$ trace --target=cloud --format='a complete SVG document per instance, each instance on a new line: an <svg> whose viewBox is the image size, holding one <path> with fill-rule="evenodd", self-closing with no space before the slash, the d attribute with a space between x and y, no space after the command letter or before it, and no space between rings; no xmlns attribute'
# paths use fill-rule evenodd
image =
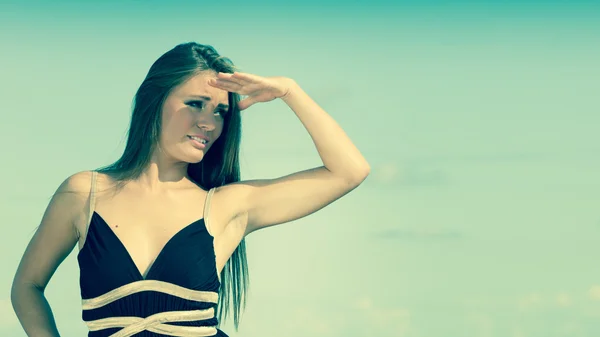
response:
<svg viewBox="0 0 600 337"><path fill-rule="evenodd" d="M572 306L574 301L572 295L565 293L559 293L552 296L548 295L543 295L537 292L533 292L518 299L517 304L518 309L523 312L527 311L540 310L546 310L556 308L567 308Z"/></svg>
<svg viewBox="0 0 600 337"><path fill-rule="evenodd" d="M451 240L460 239L464 237L463 233L459 231L448 229L424 227L410 229L400 228L383 230L375 233L376 238L384 240L429 240L433 239L440 240Z"/></svg>
<svg viewBox="0 0 600 337"><path fill-rule="evenodd" d="M318 315L313 308L298 308L290 317L284 325L288 331L293 331L297 334L304 334L310 336L333 336L337 335L339 325L339 321L336 325L336 320L329 316L326 317Z"/></svg>
<svg viewBox="0 0 600 337"><path fill-rule="evenodd" d="M494 322L491 316L485 313L479 312L474 312L467 314L467 325L472 333L474 333L473 336L482 337L488 337L493 336L494 328Z"/></svg>
<svg viewBox="0 0 600 337"><path fill-rule="evenodd" d="M588 295L589 293L589 297L593 300L600 301L600 285L593 285L589 290Z"/></svg>
<svg viewBox="0 0 600 337"><path fill-rule="evenodd" d="M368 181L373 184L383 187L400 187L423 186L437 186L446 184L449 180L446 172L438 168L421 165L401 165L394 163L384 163L373 167Z"/></svg>
<svg viewBox="0 0 600 337"><path fill-rule="evenodd" d="M363 297L359 299L354 303L354 307L358 309L366 311L370 310L374 307L372 299L369 297Z"/></svg>
<svg viewBox="0 0 600 337"><path fill-rule="evenodd" d="M371 297L363 296L350 303L350 313L346 311L321 311L313 307L300 307L281 321L281 325L285 331L293 331L293 336L334 337L340 337L355 334L362 336L383 336L406 337L414 336L411 327L411 315L407 309L396 307L384 307L376 305Z"/></svg>
<svg viewBox="0 0 600 337"><path fill-rule="evenodd" d="M356 93L353 87L345 85L342 82L338 85L329 85L319 88L315 88L313 96L314 100L318 102L322 106L327 110L327 107L339 104L343 104L349 100L347 99L354 97Z"/></svg>
<svg viewBox="0 0 600 337"><path fill-rule="evenodd" d="M512 328L512 333L511 337L525 337L527 336L525 332L524 331L523 327L522 327L518 325Z"/></svg>
<svg viewBox="0 0 600 337"><path fill-rule="evenodd" d="M551 311L555 309L560 309L571 308L574 304L574 297L570 294L564 292L560 292L552 295L548 294L542 294L538 292L532 292L517 299L517 307L520 312L547 311Z"/></svg>
<svg viewBox="0 0 600 337"><path fill-rule="evenodd" d="M15 326L19 324L18 319L15 314L10 300L6 299L0 299L0 328L6 328L11 326Z"/></svg>
<svg viewBox="0 0 600 337"><path fill-rule="evenodd" d="M585 317L590 318L596 320L600 320L600 308L586 308L585 310L584 308L584 313Z"/></svg>
<svg viewBox="0 0 600 337"><path fill-rule="evenodd" d="M399 166L394 164L388 163L389 164L384 164L376 167L373 171L372 176L373 174L373 179L381 183L388 183L396 181L400 178L400 170Z"/></svg>
<svg viewBox="0 0 600 337"><path fill-rule="evenodd" d="M412 335L411 312L405 308L395 307L391 308L387 307L381 307L376 305L371 297L366 296L358 299L354 302L354 308L358 309L360 316L365 319L361 321L367 322L368 335L377 336L385 336L393 334L396 337L406 337Z"/></svg>
<svg viewBox="0 0 600 337"><path fill-rule="evenodd" d="M415 163L427 165L450 164L466 164L470 163L481 164L489 164L513 162L534 162L551 159L556 157L556 153L528 152L510 152L506 153L490 152L485 153L445 154L418 157L406 160Z"/></svg>
<svg viewBox="0 0 600 337"><path fill-rule="evenodd" d="M518 309L521 311L529 311L533 310L538 309L542 306L542 296L538 293L531 293L529 294L524 296L518 299Z"/></svg>
<svg viewBox="0 0 600 337"><path fill-rule="evenodd" d="M562 336L581 336L585 334L585 330L584 328L579 322L575 321L569 321L562 323L559 328L558 331Z"/></svg>
<svg viewBox="0 0 600 337"><path fill-rule="evenodd" d="M569 294L563 293L556 295L556 304L560 307L564 308L569 307L571 307L573 303L573 299L572 298Z"/></svg>

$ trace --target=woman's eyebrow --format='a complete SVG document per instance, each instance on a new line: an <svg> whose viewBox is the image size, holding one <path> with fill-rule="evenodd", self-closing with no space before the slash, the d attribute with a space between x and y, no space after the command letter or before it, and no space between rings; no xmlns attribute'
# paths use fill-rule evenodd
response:
<svg viewBox="0 0 600 337"><path fill-rule="evenodd" d="M211 97L203 95L190 95L190 97L201 99L207 101L211 101ZM229 108L229 105L227 104L219 103L217 106L217 107L227 109Z"/></svg>

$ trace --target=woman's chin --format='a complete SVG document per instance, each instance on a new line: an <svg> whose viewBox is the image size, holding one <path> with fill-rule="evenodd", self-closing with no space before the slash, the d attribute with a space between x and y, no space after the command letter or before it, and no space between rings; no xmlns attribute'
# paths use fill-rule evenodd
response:
<svg viewBox="0 0 600 337"><path fill-rule="evenodd" d="M191 156L187 158L186 158L185 162L189 163L190 164L196 164L202 161L202 160L204 156L197 156L191 157Z"/></svg>
<svg viewBox="0 0 600 337"><path fill-rule="evenodd" d="M206 155L205 151L198 149L180 148L176 150L178 151L172 153L171 156L172 158L176 158L177 161L186 163L191 164L195 164L201 162Z"/></svg>
<svg viewBox="0 0 600 337"><path fill-rule="evenodd" d="M195 153L188 154L188 159L187 161L192 164L198 163L202 161L206 155L204 152L205 151L194 151Z"/></svg>

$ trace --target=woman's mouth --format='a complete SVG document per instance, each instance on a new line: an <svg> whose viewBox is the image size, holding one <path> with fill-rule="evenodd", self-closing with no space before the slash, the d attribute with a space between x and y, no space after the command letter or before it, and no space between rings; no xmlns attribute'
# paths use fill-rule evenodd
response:
<svg viewBox="0 0 600 337"><path fill-rule="evenodd" d="M208 140L199 137L193 136L187 136L191 141L194 146L200 149L204 149L205 148L207 143L208 143Z"/></svg>

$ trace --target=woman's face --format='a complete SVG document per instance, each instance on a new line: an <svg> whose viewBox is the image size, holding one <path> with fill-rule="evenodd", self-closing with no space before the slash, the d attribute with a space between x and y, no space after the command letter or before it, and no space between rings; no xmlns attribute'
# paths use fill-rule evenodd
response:
<svg viewBox="0 0 600 337"><path fill-rule="evenodd" d="M221 134L224 124L224 117L228 110L228 92L214 87L208 84L208 80L216 77L216 73L212 71L205 71L194 76L187 81L172 90L164 102L162 113L162 127L159 144L162 152L175 161L191 163L200 162L210 148Z"/></svg>

